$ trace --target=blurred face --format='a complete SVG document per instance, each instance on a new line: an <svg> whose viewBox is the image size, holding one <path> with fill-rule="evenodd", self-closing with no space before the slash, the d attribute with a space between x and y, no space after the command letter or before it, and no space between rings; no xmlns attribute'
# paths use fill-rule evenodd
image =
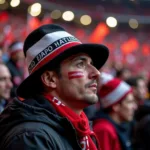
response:
<svg viewBox="0 0 150 150"><path fill-rule="evenodd" d="M126 97L119 105L120 105L119 108L118 114L120 119L122 122L127 121L132 121L133 119L134 113L137 108L137 105L134 97L132 93L129 93Z"/></svg>
<svg viewBox="0 0 150 150"><path fill-rule="evenodd" d="M131 72L129 70L125 69L122 74L122 79L125 80L131 77Z"/></svg>
<svg viewBox="0 0 150 150"><path fill-rule="evenodd" d="M0 62L2 62L2 50L0 48Z"/></svg>
<svg viewBox="0 0 150 150"><path fill-rule="evenodd" d="M56 89L58 94L58 97L66 103L66 105L68 105L72 108L77 108L82 109L87 106L95 103L98 102L97 91L97 86L100 73L99 72L92 64L92 60L91 59L87 54L82 53L70 57L61 63L61 76L58 80L57 87Z"/></svg>
<svg viewBox="0 0 150 150"><path fill-rule="evenodd" d="M12 87L11 76L9 71L5 65L0 64L0 99L4 99L2 98L6 99L10 98L10 92Z"/></svg>
<svg viewBox="0 0 150 150"><path fill-rule="evenodd" d="M20 61L24 61L25 57L24 56L23 51L18 51L13 54L11 55L13 56L11 56L14 61L16 62Z"/></svg>
<svg viewBox="0 0 150 150"><path fill-rule="evenodd" d="M143 79L139 79L137 82L136 94L138 98L142 100L145 99L146 95L148 91L145 81Z"/></svg>

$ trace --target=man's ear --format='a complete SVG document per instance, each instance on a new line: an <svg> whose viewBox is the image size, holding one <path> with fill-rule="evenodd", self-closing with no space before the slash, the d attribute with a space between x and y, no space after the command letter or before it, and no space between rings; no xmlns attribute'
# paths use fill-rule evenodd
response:
<svg viewBox="0 0 150 150"><path fill-rule="evenodd" d="M54 71L46 71L41 75L41 79L43 83L46 87L55 88L56 88L57 84L56 83L57 79L56 74Z"/></svg>

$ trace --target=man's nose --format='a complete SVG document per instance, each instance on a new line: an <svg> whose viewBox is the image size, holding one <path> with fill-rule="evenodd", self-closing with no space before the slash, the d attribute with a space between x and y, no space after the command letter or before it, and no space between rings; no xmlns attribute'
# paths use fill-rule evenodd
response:
<svg viewBox="0 0 150 150"><path fill-rule="evenodd" d="M97 79L98 79L100 75L100 71L92 65L91 64L91 69L90 76L91 80L92 78Z"/></svg>
<svg viewBox="0 0 150 150"><path fill-rule="evenodd" d="M13 84L11 80L8 80L7 82L7 86L8 88L12 88L13 86Z"/></svg>

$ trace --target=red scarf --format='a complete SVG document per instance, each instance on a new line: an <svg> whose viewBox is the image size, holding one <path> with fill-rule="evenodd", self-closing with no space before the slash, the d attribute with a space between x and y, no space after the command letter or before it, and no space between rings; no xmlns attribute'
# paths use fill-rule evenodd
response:
<svg viewBox="0 0 150 150"><path fill-rule="evenodd" d="M88 120L85 114L84 113L83 111L80 115L80 116L78 115L74 112L68 107L66 106L60 101L55 97L52 96L47 94L43 94L44 97L49 100L58 113L62 116L65 117L70 120L76 130L79 138L80 140L80 144L82 148L82 150L98 150L96 146L95 145L95 144L91 138L91 136L95 137L96 141L97 140L96 136L94 132L90 130L90 128Z"/></svg>

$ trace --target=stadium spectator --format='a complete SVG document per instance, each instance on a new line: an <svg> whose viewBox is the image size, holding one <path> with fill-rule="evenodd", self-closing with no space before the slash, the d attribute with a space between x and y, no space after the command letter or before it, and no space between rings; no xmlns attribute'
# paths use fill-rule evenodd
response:
<svg viewBox="0 0 150 150"><path fill-rule="evenodd" d="M133 120L134 112L136 108L136 105L134 97L132 91L131 87L123 81L117 78L109 77L106 73L102 73L101 77L101 84L100 89L98 93L100 98L101 106L102 104L100 111L97 112L96 116L93 120L93 129L97 136L102 149L105 150L131 150L132 148L132 141L131 137L132 127L130 122Z"/></svg>
<svg viewBox="0 0 150 150"><path fill-rule="evenodd" d="M23 52L23 43L18 41L16 41L12 43L9 48L8 52L10 55L10 57L7 63L6 64L10 71L12 78L13 88L11 92L11 97L14 97L16 94L16 89L20 84L23 81L24 77L25 64Z"/></svg>
<svg viewBox="0 0 150 150"><path fill-rule="evenodd" d="M52 24L48 24L38 28L34 31L26 38L24 46L24 51L27 61L28 67L30 74L17 89L17 96L24 98L23 102L16 98L4 111L0 118L0 149L11 150L24 149L29 150L33 149L40 150L72 150L70 149L79 150L95 150L99 149L95 134L90 128L88 120L82 109L98 101L97 90L97 86L99 77L99 73L98 69L102 67L108 58L108 50L105 46L97 44L83 44L76 38L66 31L60 26Z"/></svg>
<svg viewBox="0 0 150 150"><path fill-rule="evenodd" d="M139 76L133 76L135 77L131 77L126 80L127 83L131 86L132 86L134 95L136 99L138 105L142 105L147 99L146 98L148 91L147 84L144 78L143 78Z"/></svg>
<svg viewBox="0 0 150 150"><path fill-rule="evenodd" d="M8 102L10 99L10 94L12 86L13 86L11 80L11 75L6 65L1 62L0 63L0 113L2 112L8 103Z"/></svg>

